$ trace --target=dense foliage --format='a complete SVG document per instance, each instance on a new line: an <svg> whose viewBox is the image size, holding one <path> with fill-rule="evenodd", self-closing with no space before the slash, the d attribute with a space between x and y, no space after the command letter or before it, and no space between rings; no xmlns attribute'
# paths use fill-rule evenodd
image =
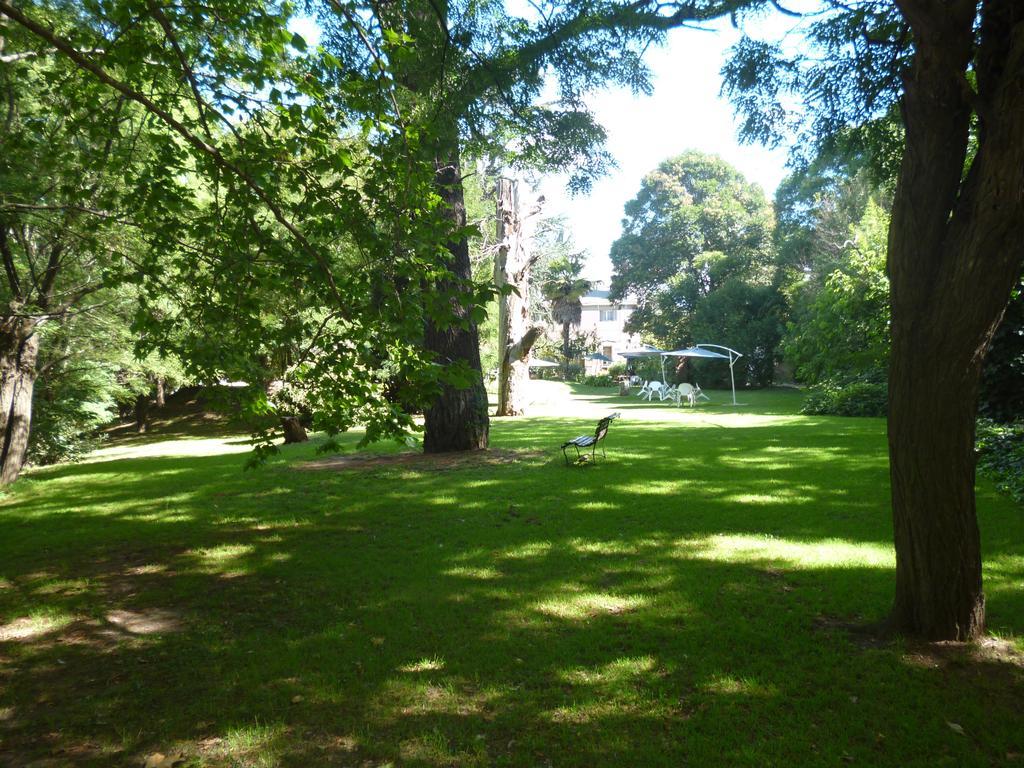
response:
<svg viewBox="0 0 1024 768"><path fill-rule="evenodd" d="M869 201L859 222L850 224L847 237L834 255L834 268L819 284L812 281L809 275L796 287L793 310L784 343L786 358L794 367L798 380L813 384L826 380L847 377L858 374L885 374L889 350L888 280L885 273L886 241L889 222L886 212L875 202Z"/></svg>
<svg viewBox="0 0 1024 768"><path fill-rule="evenodd" d="M1002 424L985 419L979 422L977 437L978 469L983 474L993 479L1001 490L1007 493L1019 502L1024 503L1024 421Z"/></svg>
<svg viewBox="0 0 1024 768"><path fill-rule="evenodd" d="M86 185L74 199L48 200L6 183L5 238L26 206L77 220L82 232L100 242L98 220L112 217L138 233L132 260L114 259L99 275L104 288L130 283L139 288L135 327L140 354L176 354L194 380L241 379L250 382L250 409L269 413L301 403L329 434L362 423L370 440L418 429L412 415L431 403L426 424L444 393L476 387L480 374L475 331L494 295L461 261L471 230L464 226L461 152L492 159L499 166L567 171L573 188L582 189L607 165L603 131L585 104L586 93L610 82L643 91L650 87L641 53L670 29L691 20L711 18L746 4L723 0L676 7L653 2L548 4L517 15L491 3L423 2L360 5L313 1L302 8L320 24L321 44L313 46L293 30L296 7L289 3L234 0L215 9L191 2L169 5L120 0L108 3L1 3L3 76L9 106L32 94L42 114L68 118L60 130L82 127L83 145L54 142L54 153L29 121L9 120L3 155L22 167L7 178L41 178L51 168ZM98 164L109 168L116 197L98 195L88 178ZM281 380L286 397L268 397L269 380ZM549 82L557 82L558 98L540 98ZM456 429L459 418L433 421Z"/></svg>
<svg viewBox="0 0 1024 768"><path fill-rule="evenodd" d="M1024 281L1017 286L1007 307L1002 323L994 335L987 354L985 368L982 376L979 400L979 410L982 415L993 420L1007 423L1024 418Z"/></svg>
<svg viewBox="0 0 1024 768"><path fill-rule="evenodd" d="M805 398L801 411L806 414L852 416L885 417L887 410L888 398L887 387L884 381L865 376L851 379L829 379L810 388Z"/></svg>

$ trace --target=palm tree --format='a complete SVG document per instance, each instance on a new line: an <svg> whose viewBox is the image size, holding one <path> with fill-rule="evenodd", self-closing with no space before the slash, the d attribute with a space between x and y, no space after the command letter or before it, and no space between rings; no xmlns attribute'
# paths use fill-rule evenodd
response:
<svg viewBox="0 0 1024 768"><path fill-rule="evenodd" d="M543 287L544 296L550 302L552 319L562 325L562 348L565 376L567 380L571 353L570 329L580 324L582 317L582 305L580 298L591 289L591 282L580 277L583 267L583 254L578 252L562 256L552 261L548 266L546 278Z"/></svg>

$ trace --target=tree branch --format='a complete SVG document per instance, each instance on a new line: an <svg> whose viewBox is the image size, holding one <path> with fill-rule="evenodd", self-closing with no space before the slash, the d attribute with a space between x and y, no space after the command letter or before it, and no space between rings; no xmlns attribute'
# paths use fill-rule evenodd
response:
<svg viewBox="0 0 1024 768"><path fill-rule="evenodd" d="M57 242L50 245L46 268L43 273L39 289L39 304L44 309L48 309L52 296L53 288L60 270L61 260L61 256L64 250L64 243Z"/></svg>
<svg viewBox="0 0 1024 768"><path fill-rule="evenodd" d="M166 16L157 4L149 1L148 6L151 14L163 31L166 38L177 56L184 75L190 87L197 106L198 116L208 138L212 139L212 134L204 112L204 107L208 107L206 101L202 98L194 72L178 42L177 38L169 21ZM222 116L218 115L222 120Z"/></svg>
<svg viewBox="0 0 1024 768"><path fill-rule="evenodd" d="M17 273L12 252L8 238L7 226L5 222L0 221L0 253L3 259L5 271L12 296L16 300L20 301L24 299L21 292L21 285Z"/></svg>
<svg viewBox="0 0 1024 768"><path fill-rule="evenodd" d="M304 252L314 260L323 272L332 295L340 305L343 301L328 260L308 240L293 222L288 218L279 204L244 170L226 158L218 148L200 138L174 116L128 84L116 78L75 48L71 43L17 9L7 0L0 0L0 11L32 34L53 46L81 69L91 74L104 84L140 105L179 135L192 147L211 158L217 166L237 177L271 212L276 221L287 230Z"/></svg>
<svg viewBox="0 0 1024 768"><path fill-rule="evenodd" d="M5 64L14 63L25 60L53 55L59 52L55 49L39 51L26 51L13 54L0 55L0 63ZM84 54L96 54L103 55L106 51L102 49L87 49L80 52Z"/></svg>
<svg viewBox="0 0 1024 768"><path fill-rule="evenodd" d="M510 362L515 361L525 362L533 346L540 337L546 330L544 326L533 326L526 331L521 339L510 345L507 351L507 358Z"/></svg>

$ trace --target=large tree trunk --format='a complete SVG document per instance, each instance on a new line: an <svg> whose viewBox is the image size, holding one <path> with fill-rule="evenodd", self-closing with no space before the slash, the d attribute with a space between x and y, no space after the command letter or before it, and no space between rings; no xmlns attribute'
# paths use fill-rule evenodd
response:
<svg viewBox="0 0 1024 768"><path fill-rule="evenodd" d="M541 201L523 216L520 210L517 182L507 179L499 179L497 187L497 246L494 269L495 286L499 289L498 340L499 367L498 372L498 400L496 416L514 416L524 414L526 393L529 377L527 360L532 346L544 331L543 326L532 326L530 322L530 272L537 258L531 247L531 227L539 213Z"/></svg>
<svg viewBox="0 0 1024 768"><path fill-rule="evenodd" d="M30 433L33 391L37 375L37 364L39 345L39 338L32 323L19 318L6 318L0 325L0 434L3 442L0 451L0 485L7 485L17 479L25 463Z"/></svg>
<svg viewBox="0 0 1024 768"><path fill-rule="evenodd" d="M892 321L892 345L889 384L889 443L897 572L895 599L889 622L894 630L931 639L967 640L982 634L985 620L980 541L975 508L974 431L978 383L985 350L999 322L1024 258L1024 48L1020 9L1002 0L986 1L978 55L978 94L970 94L965 76L973 51L974 2L955 0L938 12L918 0L898 0L915 34L915 58L906 80L902 106L907 144L895 197L889 241ZM979 117L978 147L967 174L963 173L973 110Z"/></svg>
<svg viewBox="0 0 1024 768"><path fill-rule="evenodd" d="M448 277L435 283L430 289L446 299L451 316L440 322L428 312L425 324L425 346L449 373L455 372L468 377L469 381L443 381L440 393L425 412L424 450L429 453L483 449L488 446L489 432L488 401L482 374L477 326L471 315L472 308L461 297L471 285L472 276L468 245L465 236L460 234L446 245L450 256L447 266ZM446 151L439 153L436 164L435 183L452 227L462 231L467 226L457 138L452 138Z"/></svg>

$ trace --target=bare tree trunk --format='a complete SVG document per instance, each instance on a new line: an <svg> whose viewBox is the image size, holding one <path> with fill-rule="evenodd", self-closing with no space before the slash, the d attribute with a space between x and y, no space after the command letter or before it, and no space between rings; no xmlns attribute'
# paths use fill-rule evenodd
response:
<svg viewBox="0 0 1024 768"><path fill-rule="evenodd" d="M17 479L25 463L31 427L32 399L37 373L39 338L32 323L19 318L6 318L0 325L0 392L0 433L3 441L0 456L0 485L7 485Z"/></svg>
<svg viewBox="0 0 1024 768"><path fill-rule="evenodd" d="M471 287L472 274L467 240L463 234L446 244L450 257L447 265L448 276L430 287L442 296L447 296L452 317L440 323L427 312L425 324L425 346L449 375L460 374L469 381L442 381L440 393L425 411L424 450L429 453L483 449L488 446L489 434L488 399L484 386L480 359L478 331L469 306L459 296ZM436 165L435 186L444 202L447 216L455 229L465 230L466 218L457 137L453 135L448 152L440 153Z"/></svg>
<svg viewBox="0 0 1024 768"><path fill-rule="evenodd" d="M497 190L497 250L495 255L494 280L499 291L498 342L499 365L498 374L498 400L496 416L520 416L525 410L525 395L529 378L527 361L531 347L545 330L542 326L531 326L529 295L531 270L537 258L531 247L531 227L540 211L541 201L524 215L521 214L517 183L508 179L499 179Z"/></svg>
<svg viewBox="0 0 1024 768"><path fill-rule="evenodd" d="M956 0L937 10L919 0L897 0L915 33L915 53L902 104L906 142L890 227L888 269L891 283L892 341L889 381L889 441L897 578L890 625L896 631L932 639L969 640L984 632L985 615L981 571L981 547L975 507L974 428L979 377L986 348L1000 320L1024 258L1024 31L1024 12L1015 2L985 0L980 43L976 57L978 94L970 93L966 73L974 53L975 3ZM979 118L978 144L967 175L963 174L973 112Z"/></svg>

